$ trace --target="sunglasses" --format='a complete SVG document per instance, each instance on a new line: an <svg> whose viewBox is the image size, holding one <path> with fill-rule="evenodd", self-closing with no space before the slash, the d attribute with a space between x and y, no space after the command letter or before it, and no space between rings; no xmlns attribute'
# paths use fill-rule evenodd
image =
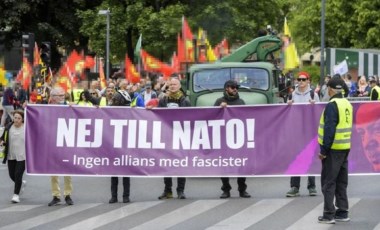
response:
<svg viewBox="0 0 380 230"><path fill-rule="evenodd" d="M235 86L228 86L232 89L239 89L239 87Z"/></svg>
<svg viewBox="0 0 380 230"><path fill-rule="evenodd" d="M309 79L305 78L297 78L297 81L307 81Z"/></svg>

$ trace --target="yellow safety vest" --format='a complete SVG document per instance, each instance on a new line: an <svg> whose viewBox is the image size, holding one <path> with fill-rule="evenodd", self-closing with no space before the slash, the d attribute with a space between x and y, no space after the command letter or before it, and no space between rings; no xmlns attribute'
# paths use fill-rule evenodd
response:
<svg viewBox="0 0 380 230"><path fill-rule="evenodd" d="M74 103L78 103L79 101L81 92L85 91L84 90L79 88L80 89L73 89L72 93L73 95L73 101Z"/></svg>
<svg viewBox="0 0 380 230"><path fill-rule="evenodd" d="M336 127L336 130L333 143L330 149L337 150L346 150L351 148L351 137L352 129L353 111L352 106L348 100L344 98L335 98L330 101L332 102L336 102L338 109L339 122ZM321 116L318 131L318 140L319 144L323 145L324 127L325 123L324 119L324 115L325 111L324 110Z"/></svg>
<svg viewBox="0 0 380 230"><path fill-rule="evenodd" d="M107 106L106 98L105 97L101 97L101 99L99 103L99 106Z"/></svg>
<svg viewBox="0 0 380 230"><path fill-rule="evenodd" d="M376 90L378 95L377 101L378 100L380 100L380 87L376 85L376 86L373 87L370 94L370 98L372 98L372 94L374 90Z"/></svg>
<svg viewBox="0 0 380 230"><path fill-rule="evenodd" d="M86 101L80 101L76 104L78 105L87 106L92 106L93 105L90 101L84 102Z"/></svg>

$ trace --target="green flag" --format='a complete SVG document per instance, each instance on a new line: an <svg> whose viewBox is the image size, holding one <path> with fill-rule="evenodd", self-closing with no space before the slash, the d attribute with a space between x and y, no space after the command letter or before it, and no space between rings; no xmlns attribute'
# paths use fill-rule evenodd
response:
<svg viewBox="0 0 380 230"><path fill-rule="evenodd" d="M140 52L142 45L142 34L140 34L139 38L136 44L136 46L134 52L135 58L138 60L140 60Z"/></svg>

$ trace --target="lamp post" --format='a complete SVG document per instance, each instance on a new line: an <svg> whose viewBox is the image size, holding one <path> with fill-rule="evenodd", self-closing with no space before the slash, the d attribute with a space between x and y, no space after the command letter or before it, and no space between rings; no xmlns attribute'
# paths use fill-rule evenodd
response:
<svg viewBox="0 0 380 230"><path fill-rule="evenodd" d="M325 72L324 73L325 68L325 64L324 59L325 59L324 55L325 45L325 0L322 0L321 7L321 44L320 67L320 81L319 83L321 87L324 84Z"/></svg>
<svg viewBox="0 0 380 230"><path fill-rule="evenodd" d="M109 40L110 22L110 10L108 9L106 10L99 10L98 14L101 15L105 15L107 16L106 21L107 24L106 29L106 79L108 82L109 78L109 50L110 52L109 43L110 42Z"/></svg>

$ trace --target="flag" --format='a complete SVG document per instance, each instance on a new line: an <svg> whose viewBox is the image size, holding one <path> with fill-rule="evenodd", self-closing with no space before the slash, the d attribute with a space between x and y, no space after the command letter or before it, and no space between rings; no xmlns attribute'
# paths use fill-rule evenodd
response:
<svg viewBox="0 0 380 230"><path fill-rule="evenodd" d="M185 54L184 53L185 49L184 45L183 40L180 35L179 33L177 36L177 47L178 61L181 63L186 62Z"/></svg>
<svg viewBox="0 0 380 230"><path fill-rule="evenodd" d="M33 72L32 73L32 68L28 60L24 56L22 66L22 76L20 80L21 83L24 89L27 90L29 89L30 82Z"/></svg>
<svg viewBox="0 0 380 230"><path fill-rule="evenodd" d="M203 62L201 61L204 59L206 60L204 61L213 62L217 60L217 59L213 49L212 48L207 38L207 36L203 29L201 28L199 28L198 33L198 45L205 45L206 51L205 49L205 53L199 52L199 61Z"/></svg>
<svg viewBox="0 0 380 230"><path fill-rule="evenodd" d="M149 54L145 51L146 50L141 49L141 57L143 62L144 68L146 71L159 72L163 74L165 78L169 78L168 77L175 72L172 67L160 61Z"/></svg>
<svg viewBox="0 0 380 230"><path fill-rule="evenodd" d="M217 59L219 59L223 57L228 55L229 53L229 47L228 42L226 38L224 38L220 43L215 46L214 50L213 50L215 55Z"/></svg>
<svg viewBox="0 0 380 230"><path fill-rule="evenodd" d="M68 66L67 63L64 63L61 67L59 71L59 75L57 80L55 84L63 89L64 89L65 92L71 91L72 87L73 83L72 85L73 78L74 79L72 75L73 75L70 71Z"/></svg>
<svg viewBox="0 0 380 230"><path fill-rule="evenodd" d="M337 65L336 64L333 68L334 74L338 74L342 75L347 73L348 71L348 65L346 60L343 61Z"/></svg>
<svg viewBox="0 0 380 230"><path fill-rule="evenodd" d="M4 86L6 86L8 83L8 81L6 77L6 72L1 66L0 69L0 83Z"/></svg>
<svg viewBox="0 0 380 230"><path fill-rule="evenodd" d="M102 89L106 88L107 85L105 76L104 72L104 68L102 60L100 58L99 67L99 76L100 80L101 88Z"/></svg>
<svg viewBox="0 0 380 230"><path fill-rule="evenodd" d="M184 51L185 59L188 62L193 62L194 60L194 54L193 39L193 35L187 21L183 15L182 20L182 31L183 43L185 47Z"/></svg>
<svg viewBox="0 0 380 230"><path fill-rule="evenodd" d="M180 72L180 64L179 59L176 53L177 52L173 52L173 54L171 60L171 66L174 72Z"/></svg>
<svg viewBox="0 0 380 230"><path fill-rule="evenodd" d="M300 64L299 58L297 52L295 44L292 40L290 34L291 36L291 33L285 17L284 26L284 35L283 39L284 43L284 68L285 70L289 70L297 68Z"/></svg>
<svg viewBox="0 0 380 230"><path fill-rule="evenodd" d="M140 58L140 51L142 47L142 34L140 34L139 38L136 44L134 52L135 59L139 60Z"/></svg>
<svg viewBox="0 0 380 230"><path fill-rule="evenodd" d="M40 59L40 54L37 42L35 42L34 51L34 61L33 66L36 66L42 63Z"/></svg>
<svg viewBox="0 0 380 230"><path fill-rule="evenodd" d="M137 72L135 67L130 60L126 54L125 59L125 73L126 79L130 82L134 84L140 82L140 78L141 78L139 73L138 70Z"/></svg>
<svg viewBox="0 0 380 230"><path fill-rule="evenodd" d="M66 62L67 64L70 75L78 73L81 74L85 66L85 62L83 54L79 54L76 50L73 50L68 57Z"/></svg>
<svg viewBox="0 0 380 230"><path fill-rule="evenodd" d="M85 55L84 68L89 68L89 69L93 67L94 67L95 63L94 58L91 56L87 55L86 57Z"/></svg>

